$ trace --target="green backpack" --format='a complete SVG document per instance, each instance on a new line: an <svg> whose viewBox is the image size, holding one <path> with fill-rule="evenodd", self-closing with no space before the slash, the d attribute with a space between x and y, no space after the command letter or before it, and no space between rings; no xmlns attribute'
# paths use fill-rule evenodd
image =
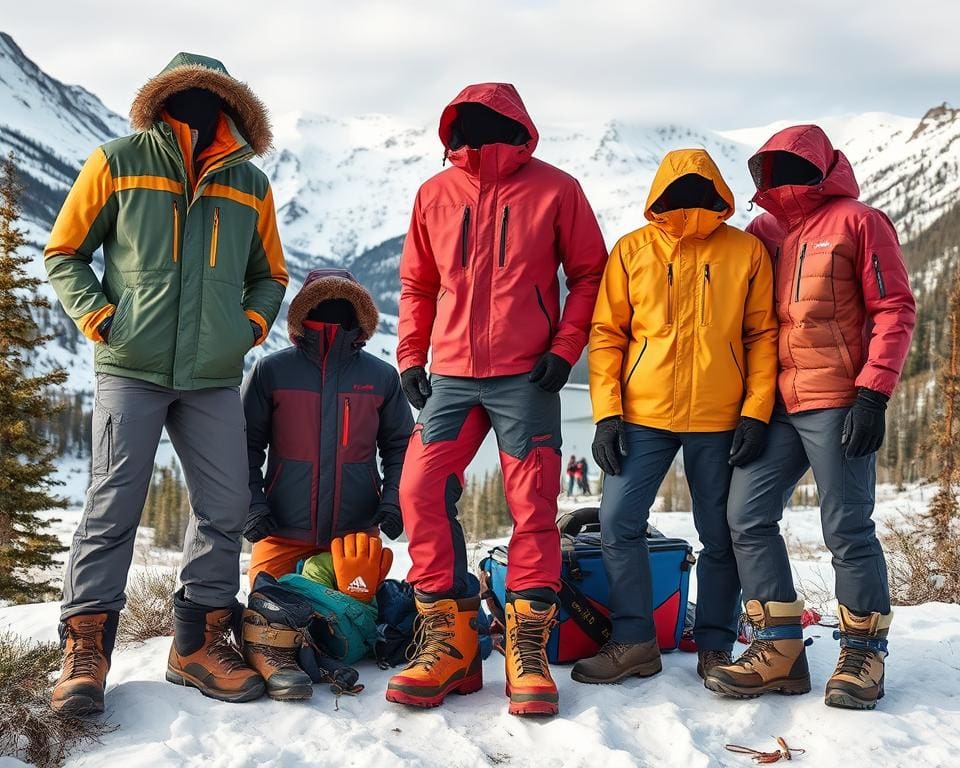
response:
<svg viewBox="0 0 960 768"><path fill-rule="evenodd" d="M331 657L346 664L352 664L372 653L377 637L377 623L378 611L375 599L369 603L361 602L351 597L298 574L288 574L280 577L278 581L286 588L300 595L310 602L322 620L311 625L311 633L318 646Z"/></svg>

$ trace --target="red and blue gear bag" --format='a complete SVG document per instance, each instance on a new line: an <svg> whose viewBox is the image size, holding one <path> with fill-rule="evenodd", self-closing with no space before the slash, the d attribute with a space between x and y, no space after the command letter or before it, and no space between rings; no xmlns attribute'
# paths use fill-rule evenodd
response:
<svg viewBox="0 0 960 768"><path fill-rule="evenodd" d="M559 520L562 544L562 565L558 620L548 640L547 655L550 663L570 663L593 655L610 638L611 624L608 607L609 585L602 561L598 507L588 507L565 514ZM651 526L647 532L653 588L654 620L659 647L664 651L676 649L680 642L686 618L690 571L695 561L691 545L684 539L666 537ZM480 564L482 593L488 612L502 620L506 596L507 546L497 546Z"/></svg>

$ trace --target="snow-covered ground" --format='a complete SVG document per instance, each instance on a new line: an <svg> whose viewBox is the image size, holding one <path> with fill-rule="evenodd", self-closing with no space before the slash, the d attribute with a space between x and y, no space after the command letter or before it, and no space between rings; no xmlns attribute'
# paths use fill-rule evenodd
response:
<svg viewBox="0 0 960 768"><path fill-rule="evenodd" d="M265 700L245 705L220 704L163 682L167 638L118 651L109 677L107 718L117 729L71 757L72 766L202 766L286 768L290 766L608 766L747 766L750 759L723 751L728 742L770 749L778 735L808 752L798 760L810 766L954 766L960 743L960 606L941 604L897 609L888 664L887 695L874 713L826 709L819 692L836 661L837 646L828 627L813 626L806 632L815 691L800 697L767 696L749 702L726 701L705 690L695 671L695 656L682 653L667 654L662 675L646 680L633 679L619 686L583 686L570 681L568 667L554 668L561 695L561 715L550 721L525 721L506 714L502 659L496 654L485 663L485 689L468 697L453 697L439 710L415 711L387 703L382 696L390 671L379 671L371 661L359 666L366 689L359 697L338 699L318 685L312 702L293 704ZM788 510L784 526L796 558L798 579L819 603L832 585L829 557L820 544L816 508ZM58 607L51 603L0 609L0 626L40 640L54 640ZM933 490L916 486L900 493L886 486L879 488L878 522L894 525L924 509ZM654 512L652 522L669 535L686 537L698 546L690 514ZM159 567L170 555L149 549L149 532L145 532L138 548L138 567ZM410 563L404 546L395 546L394 577L402 577ZM80 512L61 513L64 530L76 523ZM474 562L485 552L489 542L473 547ZM0 768L21 764L0 758Z"/></svg>

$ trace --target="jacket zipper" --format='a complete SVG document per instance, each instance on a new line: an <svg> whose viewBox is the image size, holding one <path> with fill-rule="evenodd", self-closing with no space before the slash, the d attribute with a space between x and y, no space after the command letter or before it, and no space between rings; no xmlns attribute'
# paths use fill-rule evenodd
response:
<svg viewBox="0 0 960 768"><path fill-rule="evenodd" d="M801 248L797 264L797 269L795 277L795 296L794 301L800 301L800 292L802 272L803 263L807 246L804 242Z"/></svg>
<svg viewBox="0 0 960 768"><path fill-rule="evenodd" d="M706 319L708 295L710 288L710 265L705 263L703 273L703 288L701 302L701 326L706 326Z"/></svg>
<svg viewBox="0 0 960 768"><path fill-rule="evenodd" d="M736 355L732 342L729 342L729 346L733 360L738 371L744 391L746 390L746 382L744 374Z"/></svg>
<svg viewBox="0 0 960 768"><path fill-rule="evenodd" d="M648 341L647 337L644 337L644 342L640 352L629 373L624 382L623 388L626 389L636 369L644 354L647 347Z"/></svg>
<svg viewBox="0 0 960 768"><path fill-rule="evenodd" d="M539 286L535 285L535 290L538 304L548 324L548 329L551 341L553 338L553 324L540 291Z"/></svg>
<svg viewBox="0 0 960 768"><path fill-rule="evenodd" d="M461 264L464 269L468 266L468 237L470 217L470 208L465 206L463 214L461 229Z"/></svg>
<svg viewBox="0 0 960 768"><path fill-rule="evenodd" d="M878 256L875 252L872 255L872 262L879 292L880 298L885 298L886 292L885 284L883 279Z"/></svg>
<svg viewBox="0 0 960 768"><path fill-rule="evenodd" d="M503 209L501 224L501 231L499 257L499 267L505 267L506 247L506 241L509 212L509 206L505 206Z"/></svg>
<svg viewBox="0 0 960 768"><path fill-rule="evenodd" d="M220 208L217 206L214 210L210 250L210 267L214 268L216 264L218 245L220 222Z"/></svg>
<svg viewBox="0 0 960 768"><path fill-rule="evenodd" d="M344 404L344 411L343 422L342 439L341 444L343 447L347 447L349 442L350 418L350 399L345 397Z"/></svg>
<svg viewBox="0 0 960 768"><path fill-rule="evenodd" d="M667 281L668 285L667 302L667 324L670 325L673 323L673 286L674 280L672 263L667 265Z"/></svg>
<svg viewBox="0 0 960 768"><path fill-rule="evenodd" d="M172 259L175 264L178 260L179 252L179 241L180 229L179 218L180 220L179 208L175 200L172 207L173 217L173 240Z"/></svg>

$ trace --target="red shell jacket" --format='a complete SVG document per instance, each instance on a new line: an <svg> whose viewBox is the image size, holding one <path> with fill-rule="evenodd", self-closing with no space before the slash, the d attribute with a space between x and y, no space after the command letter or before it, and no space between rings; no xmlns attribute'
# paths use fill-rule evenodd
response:
<svg viewBox="0 0 960 768"><path fill-rule="evenodd" d="M400 371L425 364L431 347L431 371L443 375L479 378L527 373L548 349L574 365L586 344L593 309L607 254L597 220L577 180L562 171L532 157L539 135L513 85L490 83L466 87L445 109L440 120L440 137L453 166L425 182L418 192L400 264L401 283L398 358ZM450 147L458 104L479 103L523 125L530 139L519 145L505 143ZM561 315L558 269L563 266L569 292Z"/></svg>
<svg viewBox="0 0 960 768"><path fill-rule="evenodd" d="M752 221L747 230L762 240L775 261L775 301L779 324L779 395L789 412L848 406L854 401L858 386L892 395L909 349L915 321L915 303L894 225L883 212L858 201L859 187L848 159L833 147L824 132L815 124L790 127L774 135L748 162L758 190L753 201L769 212ZM815 165L822 179L817 184L771 186L772 167L778 151L796 155Z"/></svg>

